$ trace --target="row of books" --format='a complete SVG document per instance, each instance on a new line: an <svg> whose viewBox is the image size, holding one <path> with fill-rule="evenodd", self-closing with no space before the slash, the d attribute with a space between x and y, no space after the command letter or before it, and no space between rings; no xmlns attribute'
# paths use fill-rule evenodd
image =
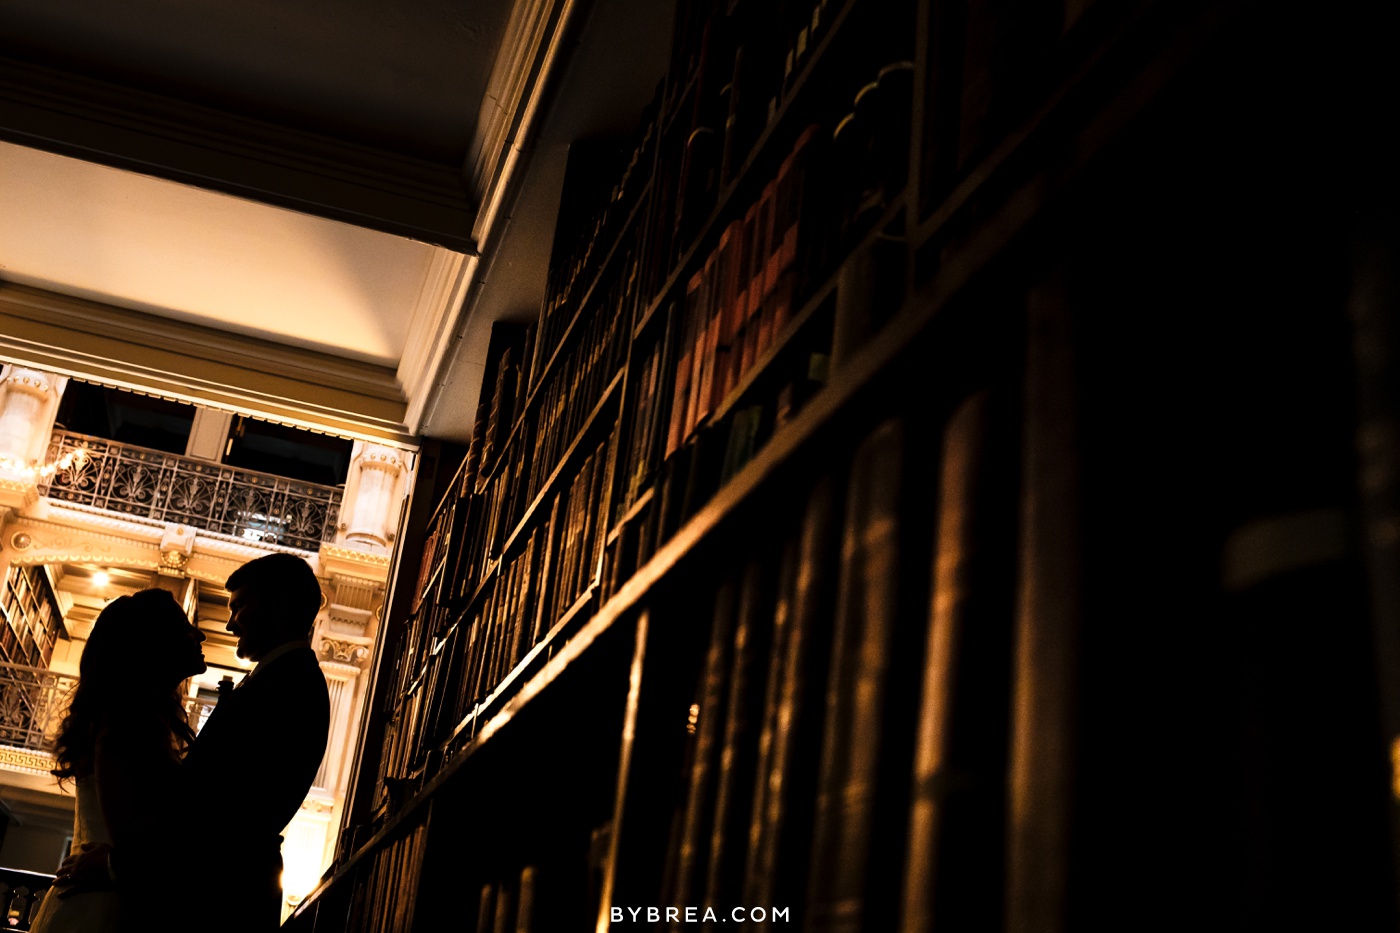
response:
<svg viewBox="0 0 1400 933"><path fill-rule="evenodd" d="M681 309L668 312L667 331L640 355L630 403L632 442L623 475L626 481L619 508L628 509L651 481L661 460L675 454L778 342L797 310L901 192L907 179L913 62L898 59L871 73L852 100L852 111L828 125L814 123L805 128L755 201L721 232L717 246L689 277ZM731 430L735 449L752 448L758 420L751 410ZM797 386L776 404L778 425L803 401ZM873 312L847 294L842 308L867 317ZM868 293L871 282L852 280L844 291ZM840 333L850 335L856 328L844 321Z"/></svg>
<svg viewBox="0 0 1400 933"><path fill-rule="evenodd" d="M419 885L428 839L426 824L421 824L381 848L360 871L352 900L341 927L347 933L410 933L414 928Z"/></svg>
<svg viewBox="0 0 1400 933"><path fill-rule="evenodd" d="M520 872L519 876L483 885L477 900L474 925L468 933L530 933L537 929L534 914L535 909L536 867L527 865Z"/></svg>
<svg viewBox="0 0 1400 933"><path fill-rule="evenodd" d="M630 256L621 268L609 301L605 301L583 326L581 335L556 365L548 383L539 387L539 400L519 425L503 457L491 474L477 476L475 515L463 530L462 555L452 571L456 583L452 590L460 597L470 595L528 509L533 504L619 373L627 352L627 322L635 295L635 263Z"/></svg>
<svg viewBox="0 0 1400 933"><path fill-rule="evenodd" d="M989 517L987 484L1016 461L989 466L989 403L985 392L970 399L948 424L937 498L926 493L919 442L902 418L879 425L856 449L844 484L823 476L810 487L795 525L772 541L755 540L751 557L730 564L715 590L706 651L690 707L675 725L680 769L657 902L723 908L736 904L789 905L810 929L930 929L930 893L937 885L940 922L995 929L1004 813L1011 614L1011 550L1001 545L1014 540L1014 508ZM953 869L936 857L949 844L967 858ZM925 516L940 500L936 547ZM934 564L937 601L930 601L927 566ZM775 927L771 917L748 925L758 931ZM978 676L964 683L956 675L970 669Z"/></svg>
<svg viewBox="0 0 1400 933"><path fill-rule="evenodd" d="M672 57L671 95L665 106L667 134L661 176L667 180L668 200L661 215L672 219L664 253L671 264L688 249L700 227L715 206L719 194L734 177L750 150L789 94L810 53L820 41L834 12L827 0L792 0L775 5L696 0L682 4L677 21L677 44Z"/></svg>
<svg viewBox="0 0 1400 933"><path fill-rule="evenodd" d="M400 643L390 735L386 741L384 775L389 781L414 779L476 706L484 701L518 664L591 589L597 576L606 528L601 518L612 469L615 441L610 434L588 454L570 485L552 497L545 521L531 529L518 549L502 557L489 593L465 616L450 600L427 601L412 617Z"/></svg>
<svg viewBox="0 0 1400 933"><path fill-rule="evenodd" d="M816 151L822 146L820 127L812 125L801 136L757 202L723 231L717 248L689 280L681 308L669 308L665 329L638 358L636 379L631 394L632 443L624 473L627 482L620 504L628 508L646 487L661 460L674 454L763 356L792 317L794 301L804 294L805 284L798 286L799 259L815 237L817 222L803 208L807 186L821 184L813 172Z"/></svg>
<svg viewBox="0 0 1400 933"><path fill-rule="evenodd" d="M641 230L624 241L584 314L575 319L568 344L547 353L540 338L561 304L545 305L539 321L507 339L483 388L473 435L465 460L429 524L416 583L413 614L397 642L396 690L386 699L391 726L381 767L384 798L420 774L456 724L506 676L519 660L592 585L601 551L606 497L610 495L615 443L596 440L616 420L616 411L602 411L600 403L619 383L640 291ZM560 478L551 500L538 499L576 441L583 445ZM637 180L627 174L614 189L608 203L616 205L637 195ZM645 157L648 132L645 128L625 172L632 173ZM491 587L469 618L461 614L487 583ZM593 276L597 266L583 261L572 274ZM580 434L591 415L599 428L586 438ZM533 503L533 526L519 526ZM591 237L608 225L596 217ZM517 544L504 554L505 544L514 533Z"/></svg>
<svg viewBox="0 0 1400 933"><path fill-rule="evenodd" d="M463 675L450 677L445 684L447 695L431 702L454 710L453 721L460 721L477 703L481 703L590 588L596 575L603 529L598 518L610 468L612 439L608 437L589 454L569 488L553 497L546 522L534 528L515 555L505 557L488 599L469 621L463 620L458 644L448 646L447 655L462 658Z"/></svg>
<svg viewBox="0 0 1400 933"><path fill-rule="evenodd" d="M853 215L843 205L868 202L867 179L892 187L888 153L908 149L907 127L901 144L883 145L900 92L886 74L905 75L897 66L858 94L856 119L810 124L802 130L752 204L729 224L665 314L665 329L632 357L626 383L627 443L577 449L549 500L539 498L592 415L603 432L616 416L599 402L621 384L637 318L664 263L667 193L678 194L662 174L648 210L633 214L665 113L649 112L602 209L577 224L577 237L556 242L549 294L536 325L523 329L496 358L463 468L430 525L418 578L414 615L401 638L386 780L405 780L431 764L431 751L596 581L606 597L680 526L824 380L825 346L800 344L781 366L781 378L716 426L708 418L775 345L818 276L829 273ZM751 4L699 4L682 16L700 16L713 47L701 50L694 80L686 79L693 105L707 84L711 58L752 81L756 62L740 63L743 53L777 41L793 53L783 72L789 76L825 23L823 3L788 5L775 26ZM653 498L625 537L606 547L609 526L648 489ZM461 615L488 584L482 604ZM590 286L596 289L587 306L577 303ZM833 199L827 189L847 191L848 199ZM624 236L620 217L635 223Z"/></svg>
<svg viewBox="0 0 1400 933"><path fill-rule="evenodd" d="M823 184L815 169L822 132L815 124L804 131L756 203L722 232L718 246L686 285L678 359L665 450L668 456L681 445L762 357L792 317L794 300L801 296L796 283L799 254L809 252L811 242L821 239L811 207L821 200L804 196L809 187Z"/></svg>
<svg viewBox="0 0 1400 933"><path fill-rule="evenodd" d="M652 169L657 132L657 109L659 101L654 100L642 116L639 130L631 144L625 148L620 171L611 187L604 190L601 202L581 221L565 216L559 219L560 230L574 236L551 256L545 299L539 317L535 367L537 371L556 349L569 323L578 311L587 290L593 285L610 250L620 237L622 228L637 206Z"/></svg>

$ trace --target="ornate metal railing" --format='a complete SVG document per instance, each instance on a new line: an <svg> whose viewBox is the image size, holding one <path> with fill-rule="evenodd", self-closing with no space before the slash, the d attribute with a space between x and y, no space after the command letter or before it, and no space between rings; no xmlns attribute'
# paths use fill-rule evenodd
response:
<svg viewBox="0 0 1400 933"><path fill-rule="evenodd" d="M41 485L40 491L51 498L172 523L184 524L221 534L311 551L335 535L342 489L299 481L65 431L55 431L52 437L47 462L58 463L69 453L83 452Z"/></svg>
<svg viewBox="0 0 1400 933"><path fill-rule="evenodd" d="M0 662L0 744L37 751L50 752L71 691L78 678L47 670Z"/></svg>
<svg viewBox="0 0 1400 933"><path fill-rule="evenodd" d="M71 693L78 681L77 677L48 670L0 662L0 745L51 753ZM204 726L217 701L198 697L187 697L184 704L189 725L197 732Z"/></svg>

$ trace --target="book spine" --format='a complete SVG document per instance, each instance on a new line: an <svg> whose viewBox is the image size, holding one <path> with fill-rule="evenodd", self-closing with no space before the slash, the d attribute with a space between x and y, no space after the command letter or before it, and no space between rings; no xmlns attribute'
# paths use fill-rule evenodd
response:
<svg viewBox="0 0 1400 933"><path fill-rule="evenodd" d="M716 757L724 726L722 718L725 710L726 687L736 610L736 588L732 580L725 580L718 589L715 597L713 621L702 681L703 687L695 725L696 733L692 767L689 778L677 856L674 895L676 904L692 904L703 883L702 867L707 863L710 821L713 813ZM673 923L672 929L678 931L681 927Z"/></svg>
<svg viewBox="0 0 1400 933"><path fill-rule="evenodd" d="M1366 530L1364 552L1370 588L1373 644L1379 672L1381 724L1392 758L1394 772L1400 773L1400 575L1394 571L1400 564L1400 539L1388 532L1400 511L1400 475L1391 439L1400 437L1400 365L1394 348L1400 345L1400 277L1396 260L1400 255L1400 233L1376 225L1356 235L1352 247L1353 287L1347 303L1352 323L1358 394L1357 451L1361 518ZM1392 793L1387 800L1393 851L1400 854L1400 794ZM1400 859L1396 859L1396 870L1400 873Z"/></svg>
<svg viewBox="0 0 1400 933"><path fill-rule="evenodd" d="M901 926L902 933L926 933L943 926L1000 927L1001 889L1005 837L1004 788L1007 734L996 726L1009 717L1010 621L1013 610L1015 513L1007 505L1015 500L1014 461L1002 434L991 390L982 390L963 403L949 420L943 434L933 579L915 754Z"/></svg>
<svg viewBox="0 0 1400 933"><path fill-rule="evenodd" d="M518 903L515 922L513 929L514 933L534 933L536 928L534 921L537 869L533 866L527 866L522 869L518 884Z"/></svg>
<svg viewBox="0 0 1400 933"><path fill-rule="evenodd" d="M832 657L826 704L826 722L819 778L808 906L810 927L815 930L861 930L867 909L867 868L873 850L875 799L884 734L886 674L893 663L892 651L900 581L898 577L899 497L904 434L898 420L882 424L857 449L851 471L845 516Z"/></svg>
<svg viewBox="0 0 1400 933"><path fill-rule="evenodd" d="M780 579L780 593L790 593L789 622L781 639L775 626L772 669L781 666L781 679L774 692L775 706L771 715L772 745L757 774L745 884L745 902L758 904L799 902L806 894L805 880L810 860L812 823L806 816L815 809L816 777L822 737L821 721L831 646L832 607L837 573L837 521L839 505L833 480L824 476L815 483L805 503L794 563L786 569L792 580ZM766 929L772 918L766 918L757 928ZM775 622L782 619L780 602Z"/></svg>
<svg viewBox="0 0 1400 933"><path fill-rule="evenodd" d="M1028 348L1025 369L1021 522L1013 678L1013 711L1009 774L1010 812L1015 814L1007 844L1006 929L1011 933L1034 930L1055 933L1066 928L1067 870L1073 813L1074 693L1080 608L1077 464L1074 453L1074 371L1069 314L1061 283L1053 279L1034 288L1027 299Z"/></svg>
<svg viewBox="0 0 1400 933"><path fill-rule="evenodd" d="M738 611L732 646L732 663L728 682L723 741L720 751L704 903L718 908L735 901L742 894L746 829L753 789L756 728L753 711L764 688L761 659L765 657L770 630L761 620L768 599L766 591L768 567L759 559L751 559L745 567L740 587Z"/></svg>

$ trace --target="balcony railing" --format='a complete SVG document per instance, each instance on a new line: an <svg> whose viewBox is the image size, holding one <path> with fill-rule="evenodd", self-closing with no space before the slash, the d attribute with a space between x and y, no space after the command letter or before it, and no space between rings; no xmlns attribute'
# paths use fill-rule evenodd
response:
<svg viewBox="0 0 1400 933"><path fill-rule="evenodd" d="M68 697L77 678L48 670L0 662L0 744L34 751L51 752L58 727L64 714Z"/></svg>
<svg viewBox="0 0 1400 933"><path fill-rule="evenodd" d="M52 436L47 462L58 463L68 454L80 451L84 454L51 476L39 490L51 498L171 523L183 524L217 533L309 551L317 551L321 542L335 538L342 489L299 481L65 431L56 431Z"/></svg>
<svg viewBox="0 0 1400 933"><path fill-rule="evenodd" d="M9 930L26 931L30 929L30 923L44 895L55 879L52 875L5 868L0 868L0 924Z"/></svg>
<svg viewBox="0 0 1400 933"><path fill-rule="evenodd" d="M56 736L66 710L68 700L78 681L77 677L48 670L0 662L0 745L48 753L53 751ZM202 728L218 701L188 696L184 702L188 724L197 732Z"/></svg>

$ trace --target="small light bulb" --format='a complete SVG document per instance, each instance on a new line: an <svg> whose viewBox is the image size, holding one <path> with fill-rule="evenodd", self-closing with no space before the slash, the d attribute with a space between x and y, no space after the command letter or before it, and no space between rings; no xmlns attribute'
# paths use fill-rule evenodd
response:
<svg viewBox="0 0 1400 933"><path fill-rule="evenodd" d="M99 588L105 588L110 582L110 575L104 570L99 570L93 574L92 579L93 584Z"/></svg>

